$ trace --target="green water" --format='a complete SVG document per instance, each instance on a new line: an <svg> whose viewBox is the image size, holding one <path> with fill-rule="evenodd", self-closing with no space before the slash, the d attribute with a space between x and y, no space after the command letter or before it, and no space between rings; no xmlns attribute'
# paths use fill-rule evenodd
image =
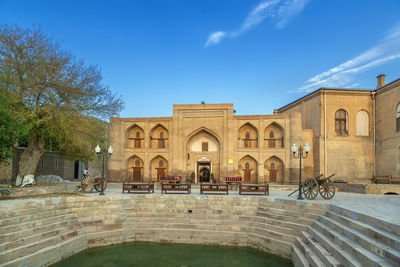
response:
<svg viewBox="0 0 400 267"><path fill-rule="evenodd" d="M231 267L238 266L249 266L253 267L262 266L266 266L270 267L275 266L292 266L291 261L287 260L254 250L246 248L236 247L224 247L195 245L177 244L166 244L154 243L137 242L125 244L88 249L51 266L65 266L74 267L83 266L87 267L94 266L116 266L120 267L125 266L143 266L147 267L154 266L169 266L190 267L227 266Z"/></svg>

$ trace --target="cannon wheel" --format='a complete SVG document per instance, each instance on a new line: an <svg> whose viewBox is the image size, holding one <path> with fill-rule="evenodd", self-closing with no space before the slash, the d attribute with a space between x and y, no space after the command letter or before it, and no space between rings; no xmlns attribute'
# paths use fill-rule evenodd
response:
<svg viewBox="0 0 400 267"><path fill-rule="evenodd" d="M303 193L308 200L312 200L315 199L318 194L319 186L315 178L307 178L305 182L303 184L303 188L302 186Z"/></svg>
<svg viewBox="0 0 400 267"><path fill-rule="evenodd" d="M325 199L332 199L335 194L335 184L329 179L328 179L322 183L321 184L319 190L321 196Z"/></svg>
<svg viewBox="0 0 400 267"><path fill-rule="evenodd" d="M95 183L94 187L97 192L101 192L102 187L101 186L102 181L100 180L102 180L101 177L99 178L95 178ZM103 187L105 191L107 184L107 180L104 176L104 182Z"/></svg>
<svg viewBox="0 0 400 267"><path fill-rule="evenodd" d="M92 192L92 191L94 187L94 179L91 177L87 176L83 178L81 182L81 188L83 192Z"/></svg>

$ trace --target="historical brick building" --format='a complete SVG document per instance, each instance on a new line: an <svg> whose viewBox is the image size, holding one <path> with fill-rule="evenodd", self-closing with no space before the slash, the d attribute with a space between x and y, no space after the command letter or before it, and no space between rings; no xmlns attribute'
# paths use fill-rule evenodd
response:
<svg viewBox="0 0 400 267"><path fill-rule="evenodd" d="M300 113L247 116L234 116L233 104L190 104L186 105L173 105L173 117L155 118L111 118L110 138L109 142L114 148L114 152L109 161L108 169L110 181L157 181L159 176L168 175L179 175L186 178L195 173L195 182L210 180L211 174L218 182L226 176L242 176L245 181L254 183L261 182L288 182L297 178L295 174L298 170L298 160L294 160L290 151L291 144L311 143L313 139L312 130L302 130ZM305 163L306 173L313 174L312 164L313 153L311 153Z"/></svg>
<svg viewBox="0 0 400 267"><path fill-rule="evenodd" d="M110 181L157 181L159 176L168 175L180 175L186 178L195 173L195 182L208 181L212 173L216 180L220 181L226 176L242 176L247 182L293 182L298 180L298 160L294 159L290 151L291 144L311 144L311 151L304 163L304 176L336 173L335 178L355 182L368 182L374 175L385 175L400 176L400 79L385 85L384 75L379 75L377 90L358 90L334 88L321 88L279 109L272 115L234 116L233 104L213 104L173 105L173 117L151 118L111 118L111 125L109 142L115 149L108 165Z"/></svg>

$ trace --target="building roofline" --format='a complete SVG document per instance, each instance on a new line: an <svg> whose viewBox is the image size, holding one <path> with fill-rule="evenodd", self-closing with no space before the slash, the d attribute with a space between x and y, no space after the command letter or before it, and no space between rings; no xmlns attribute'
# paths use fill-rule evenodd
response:
<svg viewBox="0 0 400 267"><path fill-rule="evenodd" d="M313 91L306 95L298 99L293 101L288 104L277 109L278 112L280 112L284 109L287 109L288 107L293 105L306 99L312 98L318 95L323 91L330 91L353 92L367 92L369 93L373 91L374 90L368 89L361 89L341 88L335 88L323 87L325 88L320 88L314 91Z"/></svg>

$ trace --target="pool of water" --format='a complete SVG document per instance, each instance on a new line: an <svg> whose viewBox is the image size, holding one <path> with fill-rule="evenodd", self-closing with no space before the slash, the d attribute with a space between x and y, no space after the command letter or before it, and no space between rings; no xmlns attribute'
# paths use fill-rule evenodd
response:
<svg viewBox="0 0 400 267"><path fill-rule="evenodd" d="M239 247L204 246L200 245L170 244L139 242L134 242L120 245L116 245L89 249L81 252L53 265L54 267L59 266L83 266L87 267L92 266L119 266L143 266L147 267L152 266L168 266L191 267L199 266L203 267L208 266L241 266L239 267L248 266L254 267L261 266L293 266L290 260L286 260L281 258L269 255L265 253L247 248Z"/></svg>

